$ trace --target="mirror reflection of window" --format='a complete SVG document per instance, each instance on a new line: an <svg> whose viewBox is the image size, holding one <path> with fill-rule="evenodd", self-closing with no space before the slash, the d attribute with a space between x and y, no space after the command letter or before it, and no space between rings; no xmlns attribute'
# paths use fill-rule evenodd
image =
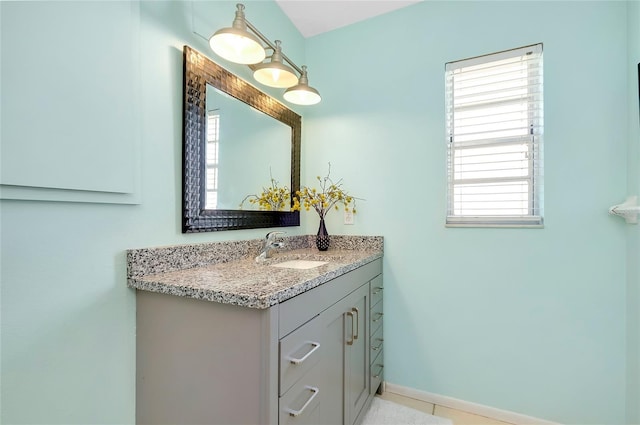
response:
<svg viewBox="0 0 640 425"><path fill-rule="evenodd" d="M215 110L207 111L207 116L206 157L206 200L205 209L216 209L218 202L218 171L219 157L220 115L219 110Z"/></svg>

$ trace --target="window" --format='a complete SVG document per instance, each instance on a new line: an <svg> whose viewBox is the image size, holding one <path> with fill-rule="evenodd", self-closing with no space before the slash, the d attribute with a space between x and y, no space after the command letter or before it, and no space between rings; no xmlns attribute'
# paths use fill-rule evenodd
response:
<svg viewBox="0 0 640 425"><path fill-rule="evenodd" d="M219 149L219 143L220 115L218 110L207 111L206 142L206 202L205 209L217 209L218 175Z"/></svg>
<svg viewBox="0 0 640 425"><path fill-rule="evenodd" d="M542 43L521 48L446 64L446 115L448 158L448 191L447 226L541 226L543 222L542 196L543 192L543 92Z"/></svg>

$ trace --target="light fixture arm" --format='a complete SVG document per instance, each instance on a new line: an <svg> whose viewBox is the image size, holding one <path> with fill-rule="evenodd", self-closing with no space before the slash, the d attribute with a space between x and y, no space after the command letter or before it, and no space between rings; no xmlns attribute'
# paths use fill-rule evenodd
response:
<svg viewBox="0 0 640 425"><path fill-rule="evenodd" d="M244 20L246 24L248 29L249 29L275 52L276 50L276 46L252 24L245 17ZM282 59L288 63L292 67L301 75L303 74L303 70L299 67L282 52L281 53Z"/></svg>

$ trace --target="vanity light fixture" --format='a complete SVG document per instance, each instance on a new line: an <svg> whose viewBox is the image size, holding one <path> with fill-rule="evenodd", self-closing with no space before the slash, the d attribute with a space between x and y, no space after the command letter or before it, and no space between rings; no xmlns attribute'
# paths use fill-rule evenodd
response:
<svg viewBox="0 0 640 425"><path fill-rule="evenodd" d="M317 90L309 86L306 66L299 67L288 58L282 51L280 40L275 40L275 44L270 41L246 19L244 11L245 5L238 3L232 27L218 30L209 39L210 45L214 52L223 58L235 63L248 65L254 72L254 78L260 83L271 87L282 88L288 88L285 92L284 97L288 102L300 105L311 105L319 103L321 98ZM267 57L265 49L273 50L269 62L263 62Z"/></svg>
<svg viewBox="0 0 640 425"><path fill-rule="evenodd" d="M210 45L214 52L223 58L235 63L244 64L253 64L262 62L266 58L266 53L259 38L252 34L247 29L247 23L244 12L244 5L238 3L234 21L231 27L221 29L217 31L210 37L209 41Z"/></svg>
<svg viewBox="0 0 640 425"><path fill-rule="evenodd" d="M287 89L283 96L286 100L292 103L302 105L313 105L320 102L321 98L317 90L312 87L308 86L307 68L306 66L302 66L301 76L298 84Z"/></svg>
<svg viewBox="0 0 640 425"><path fill-rule="evenodd" d="M259 82L270 87L283 88L292 87L298 83L298 78L293 69L283 63L282 59L281 44L281 40L275 40L275 50L271 57L271 62L258 64L253 66L254 72L254 78Z"/></svg>

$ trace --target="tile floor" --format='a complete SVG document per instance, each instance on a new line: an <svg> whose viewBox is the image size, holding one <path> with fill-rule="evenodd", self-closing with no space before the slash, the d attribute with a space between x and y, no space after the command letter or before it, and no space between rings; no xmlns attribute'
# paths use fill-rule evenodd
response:
<svg viewBox="0 0 640 425"><path fill-rule="evenodd" d="M387 391L382 394L381 398L400 404L431 414L449 419L453 421L454 425L512 425L512 424L458 410L434 404L392 393Z"/></svg>

